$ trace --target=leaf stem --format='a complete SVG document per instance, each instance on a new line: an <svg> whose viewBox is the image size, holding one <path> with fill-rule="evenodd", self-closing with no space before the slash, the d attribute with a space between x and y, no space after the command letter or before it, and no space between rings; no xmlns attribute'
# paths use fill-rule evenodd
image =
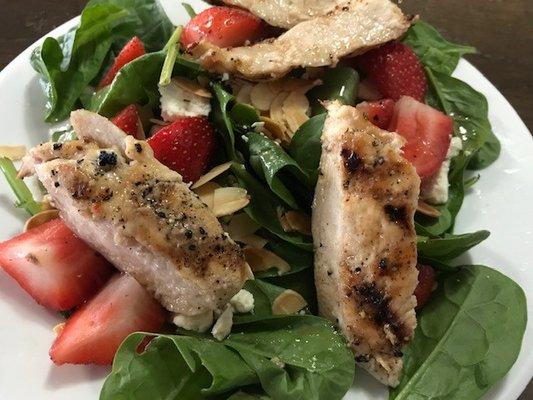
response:
<svg viewBox="0 0 533 400"><path fill-rule="evenodd" d="M32 193L22 179L17 178L17 171L12 161L7 158L2 157L0 160L0 169L4 175L8 183L13 191L19 202L21 207L23 207L30 215L34 215L42 210L42 205L34 200Z"/></svg>
<svg viewBox="0 0 533 400"><path fill-rule="evenodd" d="M179 41L183 30L183 26L178 26L167 43L164 48L167 52L165 60L163 65L159 82L159 85L166 86L170 83L174 66L179 50Z"/></svg>
<svg viewBox="0 0 533 400"><path fill-rule="evenodd" d="M197 14L191 5L185 2L183 2L181 3L184 8L190 17L190 18L194 18Z"/></svg>

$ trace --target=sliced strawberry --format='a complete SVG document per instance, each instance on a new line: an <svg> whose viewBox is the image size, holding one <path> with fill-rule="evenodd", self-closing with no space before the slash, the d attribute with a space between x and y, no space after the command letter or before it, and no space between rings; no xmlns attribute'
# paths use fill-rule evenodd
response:
<svg viewBox="0 0 533 400"><path fill-rule="evenodd" d="M137 139L141 140L145 139L145 137L138 106L134 104L128 106L118 113L111 121L118 127L126 133L133 136Z"/></svg>
<svg viewBox="0 0 533 400"><path fill-rule="evenodd" d="M73 314L67 321L64 327L50 349L50 355L54 363L61 365L66 363L75 364L93 364L106 365L111 364L116 351L124 339L130 334L137 331L156 332L161 328L165 320L166 312L136 280L130 276L116 274L96 297Z"/></svg>
<svg viewBox="0 0 533 400"><path fill-rule="evenodd" d="M366 118L375 125L383 129L387 129L389 125L393 115L394 107L394 101L390 99L381 100L359 103L356 108L363 112Z"/></svg>
<svg viewBox="0 0 533 400"><path fill-rule="evenodd" d="M121 68L130 62L146 54L145 48L143 43L139 38L135 36L127 43L119 53L115 59L114 63L100 82L97 87L98 90L112 83L116 75Z"/></svg>
<svg viewBox="0 0 533 400"><path fill-rule="evenodd" d="M392 119L388 130L396 132L403 136L407 142L403 148L404 153L404 157L414 165L418 174L422 179L427 178L435 174L439 169L446 157L450 144L453 127L453 122L452 118L425 104L421 103L410 97L404 96L395 105Z"/></svg>
<svg viewBox="0 0 533 400"><path fill-rule="evenodd" d="M14 278L24 290L28 292L37 302L45 307L58 311L71 309L81 304L88 299L99 289L103 286L113 272L112 266L103 258L81 240L59 219L55 219L28 231L0 244L0 264L6 272Z"/></svg>
<svg viewBox="0 0 533 400"><path fill-rule="evenodd" d="M427 88L427 79L423 68L417 56L411 48L403 43L392 42L383 46L370 51L356 58L356 63L368 76L375 84L381 94L396 101L402 96L410 96L420 101L424 99Z"/></svg>
<svg viewBox="0 0 533 400"><path fill-rule="evenodd" d="M422 308L429 300L435 284L435 273L432 267L427 265L418 264L417 269L419 270L418 281L419 281L414 293L417 300L417 309Z"/></svg>
<svg viewBox="0 0 533 400"><path fill-rule="evenodd" d="M198 42L204 38L208 41L220 47L235 47L244 45L247 42L252 42L256 41L264 36L268 26L259 18L247 11L237 8L218 6L206 9L191 19L184 29L180 40L183 46L188 47Z"/></svg>
<svg viewBox="0 0 533 400"><path fill-rule="evenodd" d="M206 171L215 149L216 136L213 128L206 117L183 117L162 128L149 138L148 142L153 149L155 158L163 164L181 174L184 182L195 182Z"/></svg>

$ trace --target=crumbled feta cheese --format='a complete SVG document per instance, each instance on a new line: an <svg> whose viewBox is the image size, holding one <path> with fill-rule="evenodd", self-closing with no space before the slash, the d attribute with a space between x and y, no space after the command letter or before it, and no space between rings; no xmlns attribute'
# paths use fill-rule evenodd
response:
<svg viewBox="0 0 533 400"><path fill-rule="evenodd" d="M198 332L202 333L207 331L213 323L213 311L207 311L203 313L193 316L189 316L178 314L175 315L173 319L173 323L177 326L184 329Z"/></svg>
<svg viewBox="0 0 533 400"><path fill-rule="evenodd" d="M247 313L253 310L254 306L254 299L253 294L248 291L242 288L230 301L230 303L233 307L236 313Z"/></svg>
<svg viewBox="0 0 533 400"><path fill-rule="evenodd" d="M219 317L213 327L211 332L214 337L218 340L222 340L230 334L233 323L233 309L231 305L228 305L224 311Z"/></svg>
<svg viewBox="0 0 533 400"><path fill-rule="evenodd" d="M165 121L173 121L181 117L207 116L211 110L210 101L208 98L202 97L194 93L185 90L178 85L174 80L169 85L163 86L159 86L161 97L160 101L161 103L162 116Z"/></svg>
<svg viewBox="0 0 533 400"><path fill-rule="evenodd" d="M448 199L449 187L448 175L452 158L459 154L462 149L462 140L458 137L453 137L451 140L447 155L445 160L441 166L440 170L432 178L422 185L421 190L421 198L428 203L436 205L445 203Z"/></svg>

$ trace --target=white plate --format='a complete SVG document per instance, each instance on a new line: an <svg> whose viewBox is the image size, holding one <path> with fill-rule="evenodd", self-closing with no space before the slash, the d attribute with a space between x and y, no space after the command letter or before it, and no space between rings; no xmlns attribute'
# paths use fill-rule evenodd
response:
<svg viewBox="0 0 533 400"><path fill-rule="evenodd" d="M492 234L489 239L469 253L466 261L495 267L518 282L526 293L533 293L533 178L533 141L530 133L511 106L492 84L468 62L462 60L455 75L486 95L490 106L490 118L495 132L502 143L502 155L495 164L481 172L481 179L468 195L457 221L456 232L468 232L487 228ZM52 327L61 321L59 316L40 307L5 274L0 272L0 389L0 400L37 399L72 400L88 400L97 398L107 369L84 366L69 366L55 367L48 358L48 350L54 338ZM0 142L7 145L25 144L30 145L46 140L49 127L43 121L44 99L39 87L37 75L28 62L33 45L20 55L0 73L0 107L2 118ZM508 375L490 394L487 399L510 400L518 397L533 375L533 329L528 325L519 359ZM4 179L0 178L0 241L19 233L26 217L24 212L12 207L13 197ZM346 399L386 399L386 390L358 369L355 387ZM164 0L164 4L175 23L183 23L188 19L175 0ZM72 20L50 33L54 37L66 32L77 20ZM528 317L532 320L533 296L528 296ZM191 1L198 11L202 6L199 1Z"/></svg>

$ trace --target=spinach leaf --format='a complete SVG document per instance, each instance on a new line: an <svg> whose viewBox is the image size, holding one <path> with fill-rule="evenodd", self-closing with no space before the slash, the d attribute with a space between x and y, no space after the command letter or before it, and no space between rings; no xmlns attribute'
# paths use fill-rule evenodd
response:
<svg viewBox="0 0 533 400"><path fill-rule="evenodd" d="M320 103L320 101L329 100L338 100L347 105L354 105L357 95L357 89L359 82L359 75L353 68L342 66L327 69L323 79L323 83L309 91L307 95L310 101L312 115L320 114L325 112L325 108Z"/></svg>
<svg viewBox="0 0 533 400"><path fill-rule="evenodd" d="M442 237L437 238L417 237L417 247L419 256L422 257L434 259L441 261L445 261L450 260L459 256L473 247L474 247L489 237L490 232L483 230L477 232L458 235L446 234Z"/></svg>
<svg viewBox="0 0 533 400"><path fill-rule="evenodd" d="M34 215L42 211L42 204L34 200L32 193L23 180L17 177L17 171L13 163L10 159L4 157L0 157L0 171L3 173L6 180L16 197L18 202L16 205L25 209L30 215Z"/></svg>
<svg viewBox="0 0 533 400"><path fill-rule="evenodd" d="M451 75L455 69L461 57L467 54L471 54L476 53L476 49L472 47L452 43L444 39L434 27L423 21L420 20L411 26L404 38L404 43L408 44L416 53L424 65L436 71Z"/></svg>
<svg viewBox="0 0 533 400"><path fill-rule="evenodd" d="M265 393L273 399L341 399L351 385L354 373L353 357L342 338L325 319L312 316L294 316L290 317L272 317L259 322L237 325L234 332L226 340L219 342L207 338L170 335L157 335L142 352L138 348L147 335L140 332L130 335L121 346L116 355L112 371L106 380L100 396L101 400L123 398L134 399L188 399L227 398L240 388L251 385L260 386Z"/></svg>
<svg viewBox="0 0 533 400"><path fill-rule="evenodd" d="M243 287L252 294L254 298L254 308L252 312L244 314L240 314L234 315L233 319L234 325L262 320L273 316L272 311L272 304L279 295L284 292L285 288L277 286L256 278L256 279L247 281Z"/></svg>
<svg viewBox="0 0 533 400"><path fill-rule="evenodd" d="M413 340L404 350L404 373L399 386L390 392L390 400L421 399L436 399L475 400L480 398L505 375L514 363L519 353L527 319L526 299L522 290L515 282L495 270L482 266L467 266L454 273L446 275L429 303L423 308L418 317L418 324Z"/></svg>
<svg viewBox="0 0 533 400"><path fill-rule="evenodd" d="M250 196L250 203L244 210L255 222L280 238L298 247L308 251L312 251L312 243L310 238L298 233L285 232L282 227L278 217L278 208L283 206L280 200L269 190L265 187L245 169L243 164L233 163L231 169L238 181L240 187L245 188Z"/></svg>
<svg viewBox="0 0 533 400"><path fill-rule="evenodd" d="M229 116L229 112L230 104L234 102L235 99L233 95L224 90L220 84L213 84L212 87L215 95L212 100L212 108L211 117L215 126L221 135L224 142L227 156L230 160L236 160L235 143L235 133L233 128L233 124Z"/></svg>
<svg viewBox="0 0 533 400"><path fill-rule="evenodd" d="M89 3L82 13L80 24L78 28L57 39L47 38L41 47L35 49L31 57L31 65L41 76L41 85L46 96L46 122L62 121L77 104L78 100L88 86L103 68L106 61L110 61L109 53L111 49L118 50L134 35L139 36L149 50L161 48L168 39L172 31L172 25L155 0L94 0Z"/></svg>
<svg viewBox="0 0 533 400"><path fill-rule="evenodd" d="M302 125L293 136L289 149L289 153L294 159L306 172L310 178L311 183L315 186L318 175L318 170L321 154L321 136L326 117L326 112L315 116L311 118Z"/></svg>

